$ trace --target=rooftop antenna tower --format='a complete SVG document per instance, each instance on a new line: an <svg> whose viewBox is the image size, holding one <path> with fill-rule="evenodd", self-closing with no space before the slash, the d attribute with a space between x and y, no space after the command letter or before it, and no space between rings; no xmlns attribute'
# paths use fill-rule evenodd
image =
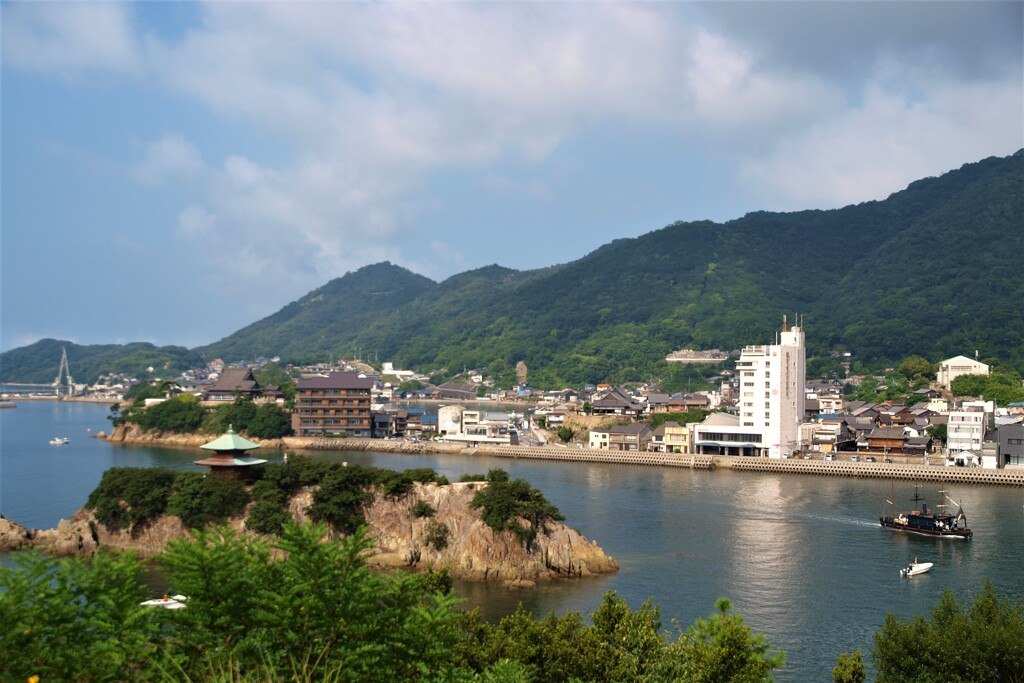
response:
<svg viewBox="0 0 1024 683"><path fill-rule="evenodd" d="M53 384L58 400L72 396L74 391L74 383L70 371L66 351L66 347L62 347L62 356L58 374ZM62 383L62 377L67 377L66 385Z"/></svg>

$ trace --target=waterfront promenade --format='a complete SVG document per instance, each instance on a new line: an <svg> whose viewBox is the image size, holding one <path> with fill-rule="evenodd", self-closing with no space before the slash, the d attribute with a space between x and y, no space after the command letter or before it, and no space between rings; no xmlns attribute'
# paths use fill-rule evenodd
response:
<svg viewBox="0 0 1024 683"><path fill-rule="evenodd" d="M646 452L617 452L593 449L552 446L540 447L512 446L469 446L440 442L411 442L370 439L303 439L301 445L294 439L284 439L288 447L306 450L357 450L403 453L455 453L515 459L546 460L568 462L587 462L712 470L718 468L745 471L919 481L927 481L1024 487L1024 469L990 469L910 464L763 458Z"/></svg>

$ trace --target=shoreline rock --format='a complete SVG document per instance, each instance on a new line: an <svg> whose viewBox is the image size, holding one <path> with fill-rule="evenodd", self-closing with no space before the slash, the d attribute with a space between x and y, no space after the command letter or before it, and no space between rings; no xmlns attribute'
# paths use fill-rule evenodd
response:
<svg viewBox="0 0 1024 683"><path fill-rule="evenodd" d="M454 578L472 581L497 582L510 587L527 588L546 580L589 576L618 571L618 563L593 542L561 523L552 521L544 525L529 551L511 531L493 532L469 504L482 482L440 485L416 483L411 493L392 499L379 494L363 510L374 544L366 557L367 565L380 569L448 570ZM53 529L29 530L0 516L0 552L34 548L51 555L89 557L102 548L134 551L141 559L149 559L163 551L172 539L190 535L188 530L176 516L166 515L133 529L109 529L97 521L91 509L83 508ZM313 489L304 489L289 499L289 511L298 522L309 521L306 511L312 503ZM411 509L417 501L427 502L435 511L433 515L416 518ZM447 529L446 543L430 543L431 530L439 525ZM231 519L227 525L240 532L244 532L244 516Z"/></svg>

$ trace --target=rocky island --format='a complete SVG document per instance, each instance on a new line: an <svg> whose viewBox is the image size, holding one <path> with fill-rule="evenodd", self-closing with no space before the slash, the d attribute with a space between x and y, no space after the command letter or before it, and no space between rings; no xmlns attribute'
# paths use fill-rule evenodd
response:
<svg viewBox="0 0 1024 683"><path fill-rule="evenodd" d="M446 570L456 579L490 581L513 587L532 587L537 582L560 578L582 577L618 571L618 563L592 541L553 518L516 519L509 528L495 529L484 518L488 509L474 505L475 496L489 486L507 484L482 481L447 483L415 481L397 496L376 487L370 489L358 509L375 543L365 558L371 567ZM167 512L124 527L102 521L94 508L86 506L51 530L28 530L0 516L0 552L32 547L51 555L90 557L102 548L135 551L141 558L151 558L162 552L171 540L190 534L190 528L181 517ZM300 522L313 521L318 486L302 486L286 498L285 511L288 517ZM241 513L227 517L225 524L240 532L253 533L251 515L259 501L249 502ZM329 538L339 538L343 534L332 528Z"/></svg>

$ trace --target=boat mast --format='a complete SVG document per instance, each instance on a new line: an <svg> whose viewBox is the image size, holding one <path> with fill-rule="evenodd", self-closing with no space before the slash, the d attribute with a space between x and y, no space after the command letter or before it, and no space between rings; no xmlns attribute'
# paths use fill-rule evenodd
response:
<svg viewBox="0 0 1024 683"><path fill-rule="evenodd" d="M918 505L923 499L919 494L919 485L915 485L915 495L913 499L915 504L915 511L918 507ZM926 506L921 508L922 514L926 510Z"/></svg>

